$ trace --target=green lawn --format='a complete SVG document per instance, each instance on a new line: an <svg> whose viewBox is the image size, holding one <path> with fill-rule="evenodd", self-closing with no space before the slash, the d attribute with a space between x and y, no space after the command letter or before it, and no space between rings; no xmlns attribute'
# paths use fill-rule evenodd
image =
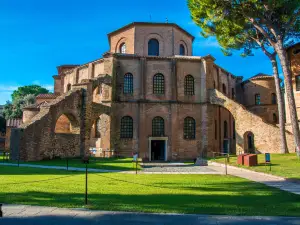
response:
<svg viewBox="0 0 300 225"><path fill-rule="evenodd" d="M129 170L135 170L135 163L132 162L132 158L91 158L88 167L91 168L101 169L112 170L120 170L124 171ZM21 163L52 166L62 166L66 167L67 165L67 160L65 159L54 159L52 160L47 160L32 162L19 162ZM85 164L83 164L81 159L77 158L78 159L68 159L68 166L71 167L76 167L85 168ZM0 156L0 166L3 161L3 156ZM138 164L138 170L140 170L140 166ZM14 162L12 163L16 163L18 162Z"/></svg>
<svg viewBox="0 0 300 225"><path fill-rule="evenodd" d="M213 175L163 175L145 174L141 175L113 173L91 173L89 176L89 208L93 209L126 211L184 213L211 214L242 215L267 215L300 216L300 196L268 187L262 184L256 183L243 179L231 176ZM64 207L83 207L84 199L84 173L58 170L10 167L0 166L0 178L1 182L0 197L0 202L5 203L38 205Z"/></svg>
<svg viewBox="0 0 300 225"><path fill-rule="evenodd" d="M266 167L264 162L265 160L265 155L263 154L259 154L258 157L258 166L252 167L248 167L237 165L237 158L236 156L232 156L231 155L229 164L235 166L237 166L245 168L259 172L269 173L275 175L297 180L300 180L300 161L296 155L297 154L271 154L271 170L270 172L269 167L270 166ZM213 161L224 163L224 158L218 158L216 159L210 159Z"/></svg>

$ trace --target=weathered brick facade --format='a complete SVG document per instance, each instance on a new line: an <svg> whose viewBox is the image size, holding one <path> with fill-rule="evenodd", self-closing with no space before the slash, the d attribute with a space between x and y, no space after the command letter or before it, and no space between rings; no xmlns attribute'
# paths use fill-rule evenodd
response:
<svg viewBox="0 0 300 225"><path fill-rule="evenodd" d="M38 107L38 113L29 108L24 110L25 122L21 128L13 131L13 137L16 141L12 147L12 156L27 160L40 160L45 158L78 156L88 153L90 148L95 148L100 156L102 150L114 150L119 156L131 156L133 152L139 152L139 156L147 160L174 160L193 159L199 156L211 155L215 152L220 153L224 152L237 153L250 151L248 136L254 137L255 150L262 152L279 152L279 129L274 125L268 124L271 112L277 112L276 105L266 102L263 106L266 111L262 114L256 109L251 110L266 119L263 119L250 112L252 105L248 101L249 94L253 96L254 90L261 93L262 101L270 100L270 93L275 92L273 80L266 76L260 79L249 79L246 84L242 82L242 77L236 77L214 63L214 58L209 55L204 57L192 56L192 48L193 36L174 24L138 23L133 23L108 35L110 44L110 52L105 53L102 58L83 65L68 65L58 67L58 75L54 75L55 85L55 94L61 95L52 101ZM154 76L160 73L163 77L162 85L164 90L160 93L155 93ZM154 39L159 43L157 55L153 56L148 55L148 49L154 47L149 44L150 39ZM159 118L161 135L156 135L154 118ZM120 48L121 43L126 43L126 53L120 54ZM293 149L293 142L288 134L289 149ZM192 86L187 84L187 76L192 80ZM128 73L131 81L126 80ZM129 122L123 123L125 117ZM261 81L265 85L257 85ZM125 131L130 133L125 135Z"/></svg>

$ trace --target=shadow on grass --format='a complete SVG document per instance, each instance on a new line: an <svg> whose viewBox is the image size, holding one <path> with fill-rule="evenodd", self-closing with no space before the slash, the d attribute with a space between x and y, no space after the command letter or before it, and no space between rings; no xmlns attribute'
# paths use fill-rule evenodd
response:
<svg viewBox="0 0 300 225"><path fill-rule="evenodd" d="M250 215L254 216L263 215L299 216L300 216L300 198L293 195L282 196L278 193L261 196L257 194L248 192L244 195L239 194L235 195L216 194L214 192L202 194L176 194L172 193L164 194L153 194L149 195L143 194L99 194L91 193L88 195L89 209L98 209L112 211L125 211L178 213L201 214L243 215ZM84 193L49 193L38 191L29 191L22 193L1 193L0 198L1 202L6 203L51 206L73 208L82 207L84 203Z"/></svg>

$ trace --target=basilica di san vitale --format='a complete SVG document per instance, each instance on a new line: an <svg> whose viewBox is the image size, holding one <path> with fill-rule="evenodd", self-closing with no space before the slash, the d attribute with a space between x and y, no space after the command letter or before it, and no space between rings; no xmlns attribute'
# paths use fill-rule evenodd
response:
<svg viewBox="0 0 300 225"><path fill-rule="evenodd" d="M138 152L139 157L147 161L160 160L171 161L191 159L201 156L211 156L213 152L239 154L245 152L280 152L280 138L278 124L278 114L274 79L271 75L259 74L243 81L242 76L236 76L217 65L213 56L194 56L192 46L195 37L174 23L154 23L134 22L108 34L109 50L100 58L82 65L67 65L57 66L58 74L54 76L54 94L44 94L37 96L36 104L26 107L23 112L23 125L11 131L11 157L29 161L47 159L57 157L70 157L87 155L92 148L97 157L105 153L120 156L132 156L133 152ZM292 134L287 132L288 149L294 152L294 146Z"/></svg>

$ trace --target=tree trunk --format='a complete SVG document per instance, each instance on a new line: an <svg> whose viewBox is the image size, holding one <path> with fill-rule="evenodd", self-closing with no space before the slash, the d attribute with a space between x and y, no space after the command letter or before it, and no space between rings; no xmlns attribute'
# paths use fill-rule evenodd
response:
<svg viewBox="0 0 300 225"><path fill-rule="evenodd" d="M284 110L283 97L281 91L280 84L280 80L278 72L278 67L276 59L274 55L271 59L273 71L273 74L275 82L276 91L278 107L279 123L280 132L281 144L281 154L288 153L288 151L286 137L285 123L284 114Z"/></svg>
<svg viewBox="0 0 300 225"><path fill-rule="evenodd" d="M277 53L280 60L280 64L281 64L284 76L285 85L287 98L290 111L290 115L293 132L295 142L296 150L299 151L300 146L300 142L299 127L297 114L295 102L293 89L292 84L292 76L288 61L288 59L286 51L283 47L282 41L279 40L275 45L275 49Z"/></svg>

